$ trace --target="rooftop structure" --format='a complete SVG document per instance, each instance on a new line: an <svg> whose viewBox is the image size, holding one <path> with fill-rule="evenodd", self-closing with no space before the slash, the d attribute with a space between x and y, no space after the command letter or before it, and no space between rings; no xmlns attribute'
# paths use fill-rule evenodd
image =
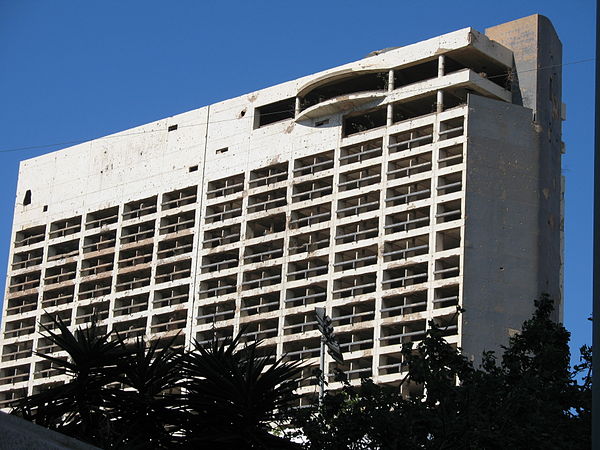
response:
<svg viewBox="0 0 600 450"><path fill-rule="evenodd" d="M444 328L447 340L475 357L502 344L534 310L532 300L547 291L558 303L558 315L562 312L562 235L561 122L565 115L561 97L561 45L549 20L536 14L480 32L467 28L408 46L386 50L348 64L22 162L19 176L0 342L0 406L65 379L37 353L61 355L40 333L42 324L53 326L44 311L74 326L85 326L96 316L102 326L130 338L142 334L152 339L179 333L176 345L235 335L242 328L245 342L259 339L278 356L308 361L300 391L308 397L317 393L310 371L318 366L319 338L314 309L323 306L331 317L347 363L341 366L327 356L327 373L339 366L353 381L368 375L379 383L400 383L403 369L400 350L403 343L420 341L432 321Z"/></svg>

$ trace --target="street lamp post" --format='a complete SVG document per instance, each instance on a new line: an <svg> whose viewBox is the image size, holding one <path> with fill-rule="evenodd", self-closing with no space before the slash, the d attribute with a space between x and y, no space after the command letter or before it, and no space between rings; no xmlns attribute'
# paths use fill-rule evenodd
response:
<svg viewBox="0 0 600 450"><path fill-rule="evenodd" d="M317 322L317 326L321 333L320 346L320 358L319 395L319 405L321 405L324 397L325 373L325 348L328 347L328 352L336 362L342 364L344 361L340 346L335 337L331 318L325 314L325 308L317 307L315 311Z"/></svg>

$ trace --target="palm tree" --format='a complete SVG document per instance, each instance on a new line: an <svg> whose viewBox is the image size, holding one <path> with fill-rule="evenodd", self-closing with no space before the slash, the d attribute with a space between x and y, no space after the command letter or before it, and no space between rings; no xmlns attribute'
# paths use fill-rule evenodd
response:
<svg viewBox="0 0 600 450"><path fill-rule="evenodd" d="M186 434L188 446L216 449L246 448L251 449L281 449L300 448L286 440L270 433L275 425L283 423L287 409L296 397L294 393L296 386L294 380L301 370L300 362L285 362L281 359L273 360L273 353L262 354L260 347L261 342L255 342L238 349L242 335L241 331L234 339L220 341L214 338L211 344L205 347L195 341L193 351L186 354L184 360L184 381L181 385L186 390L185 407L189 413Z"/></svg>
<svg viewBox="0 0 600 450"><path fill-rule="evenodd" d="M127 341L117 334L105 333L93 320L89 327L71 331L62 320L53 318L53 326L44 327L45 337L68 355L67 359L37 353L70 379L66 382L15 402L13 413L39 424L103 448L151 449L207 447L213 449L290 449L299 447L271 433L274 427L285 423L287 409L295 398L295 379L301 370L300 363L275 360L272 353L264 353L260 342L239 346L243 330L233 339L213 342L205 348L196 342L192 351L185 352L174 350L173 345L176 336L169 340L155 340L149 343L140 337L133 341Z"/></svg>
<svg viewBox="0 0 600 450"><path fill-rule="evenodd" d="M115 392L110 403L114 418L118 426L118 433L115 437L114 447L149 449L171 448L176 446L178 433L183 422L183 414L180 410L181 397L177 392L177 385L181 378L181 364L182 354L175 351L172 346L177 336L167 340L155 340L148 343L140 336L132 343L127 343L119 337L120 344L127 349L128 357L117 362L119 373L118 379L124 388Z"/></svg>
<svg viewBox="0 0 600 450"><path fill-rule="evenodd" d="M39 424L96 445L104 446L110 440L112 424L108 407L115 390L113 386L118 380L119 370L118 363L126 356L127 352L118 340L111 340L111 334L104 333L94 321L89 327L76 329L74 334L61 319L52 317L54 327L41 324L45 331L45 337L68 354L68 360L36 352L36 354L50 362L54 368L71 378L66 383L50 387L38 393L20 400L13 405L13 413Z"/></svg>

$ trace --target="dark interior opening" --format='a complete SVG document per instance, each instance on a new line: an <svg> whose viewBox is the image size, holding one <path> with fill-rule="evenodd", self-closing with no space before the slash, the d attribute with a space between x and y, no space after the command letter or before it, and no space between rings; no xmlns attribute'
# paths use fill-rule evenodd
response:
<svg viewBox="0 0 600 450"><path fill-rule="evenodd" d="M445 58L445 73L448 73L465 68L469 68L483 77L488 79L504 89L511 90L511 82L514 81L510 68L505 66L491 58L487 55L471 48L466 48L453 51L447 54Z"/></svg>
<svg viewBox="0 0 600 450"><path fill-rule="evenodd" d="M258 127L260 127L273 123L288 119L294 118L295 110L295 97L292 97L257 108L258 122Z"/></svg>
<svg viewBox="0 0 600 450"><path fill-rule="evenodd" d="M344 118L344 135L346 136L383 126L386 124L386 108L382 108L375 110L359 115Z"/></svg>
<svg viewBox="0 0 600 450"><path fill-rule="evenodd" d="M438 63L437 59L428 61L408 67L394 70L394 88L398 88L407 85L421 81L437 77L438 71Z"/></svg>

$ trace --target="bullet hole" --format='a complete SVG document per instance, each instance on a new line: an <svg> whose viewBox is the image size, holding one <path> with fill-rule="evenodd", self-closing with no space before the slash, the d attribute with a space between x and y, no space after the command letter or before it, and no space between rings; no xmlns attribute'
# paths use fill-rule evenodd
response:
<svg viewBox="0 0 600 450"><path fill-rule="evenodd" d="M500 272L501 271L504 271L504 267L499 267Z"/></svg>
<svg viewBox="0 0 600 450"><path fill-rule="evenodd" d="M239 114L239 118L240 118L244 117L246 113L246 109L242 110Z"/></svg>

